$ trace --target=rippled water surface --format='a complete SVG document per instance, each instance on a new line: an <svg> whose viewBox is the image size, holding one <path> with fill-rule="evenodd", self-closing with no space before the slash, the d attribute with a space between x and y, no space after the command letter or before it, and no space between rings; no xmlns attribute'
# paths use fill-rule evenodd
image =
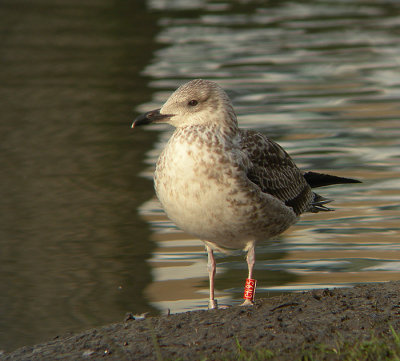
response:
<svg viewBox="0 0 400 361"><path fill-rule="evenodd" d="M359 178L364 184L332 187L319 192L335 200L336 213L303 216L300 222L273 243L259 246L257 252L256 275L258 279L258 295L267 296L281 291L351 285L356 283L398 279L399 264L400 156L399 86L400 78L399 17L394 3L312 1L299 3L283 2L268 5L258 2L200 3L200 14L175 1L171 11L170 3L153 1L152 7L169 12L160 19L161 29L156 39L166 46L155 53L152 63L145 68L145 73L154 79L150 84L156 90L152 102L138 107L142 111L161 105L176 84L195 77L214 79L227 90L235 105L241 126L257 129L275 139L288 150L302 168ZM147 293L157 307L181 310L204 306L206 294L206 260L200 243L177 230L164 216L154 198L141 208L142 214L152 225L154 240L158 246L152 257L154 283L147 288ZM220 258L217 279L218 296L228 303L241 298L246 269L243 255ZM171 133L162 133L159 144L147 154L149 164L154 164L160 149Z"/></svg>
<svg viewBox="0 0 400 361"><path fill-rule="evenodd" d="M232 98L241 126L259 130L283 145L301 168L358 178L363 184L332 186L318 191L334 201L335 212L303 215L300 222L271 243L258 246L255 276L258 280L257 297L267 297L282 292L400 279L400 4L396 1L208 1L150 0L142 7L104 0L83 6L77 1L42 1L40 6L21 0L0 4L3 11L1 59L3 63L0 90L4 104L0 129L3 138L0 158L2 194L0 275L3 292L0 296L0 349L10 349L63 333L121 320L126 312L181 311L206 307L208 294L207 259L201 242L180 231L166 218L153 194L151 179L154 164L172 129L164 125L129 131L133 110L144 111L160 106L178 85L197 76L217 81ZM218 257L217 294L220 303L236 304L241 300L247 266L242 253Z"/></svg>

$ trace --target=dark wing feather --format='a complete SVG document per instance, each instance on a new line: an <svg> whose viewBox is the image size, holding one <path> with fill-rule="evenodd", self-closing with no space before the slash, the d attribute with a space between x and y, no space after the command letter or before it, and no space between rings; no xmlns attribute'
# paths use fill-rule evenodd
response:
<svg viewBox="0 0 400 361"><path fill-rule="evenodd" d="M361 181L355 179L349 178L340 177L327 174L320 173L309 171L304 173L304 177L311 188L315 188L325 186L337 184L361 183Z"/></svg>
<svg viewBox="0 0 400 361"><path fill-rule="evenodd" d="M247 171L247 175L250 180L261 188L263 192L270 194L284 202L288 206L292 208L297 215L307 211L311 211L313 201L315 196L305 178L302 171L297 167L291 158L282 147L262 134L257 132L245 130L241 130L241 141L242 150L247 153L252 164Z"/></svg>

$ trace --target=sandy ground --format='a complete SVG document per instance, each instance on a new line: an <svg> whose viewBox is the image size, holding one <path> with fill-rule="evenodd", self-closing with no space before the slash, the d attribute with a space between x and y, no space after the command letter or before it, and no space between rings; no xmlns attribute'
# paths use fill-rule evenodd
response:
<svg viewBox="0 0 400 361"><path fill-rule="evenodd" d="M226 309L205 311L197 311L140 319L127 318L122 322L87 331L67 337L58 337L47 343L21 348L11 353L0 355L0 360L158 360L194 360L207 359L212 360L237 350L237 340L244 349L267 348L280 356L280 360L292 360L298 357L300 351L318 343L331 344L340 336L348 341L371 337L371 330L377 334L389 334L390 324L396 331L400 331L400 282L362 285L352 288L313 291L257 300L255 306L243 307L237 306Z"/></svg>

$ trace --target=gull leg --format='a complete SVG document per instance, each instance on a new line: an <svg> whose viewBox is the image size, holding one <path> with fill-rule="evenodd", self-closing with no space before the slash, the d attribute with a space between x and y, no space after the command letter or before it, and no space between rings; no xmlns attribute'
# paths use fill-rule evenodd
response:
<svg viewBox="0 0 400 361"><path fill-rule="evenodd" d="M213 251L210 246L209 247L206 243L206 248L208 255L208 265L207 265L209 276L209 288L210 286L209 294L210 296L208 306L209 309L214 309L218 308L217 300L214 299L214 281L216 270L216 262L214 256Z"/></svg>
<svg viewBox="0 0 400 361"><path fill-rule="evenodd" d="M255 246L253 245L249 248L246 259L248 266L248 278L251 279L252 279L253 275L253 270L255 263Z"/></svg>
<svg viewBox="0 0 400 361"><path fill-rule="evenodd" d="M248 267L248 280L252 280L253 278L253 270L255 263L255 245L253 244L248 250L247 256L246 259ZM248 299L244 299L246 300L241 304L241 306L252 305L254 304L253 300ZM255 283L254 285L254 290L255 288Z"/></svg>

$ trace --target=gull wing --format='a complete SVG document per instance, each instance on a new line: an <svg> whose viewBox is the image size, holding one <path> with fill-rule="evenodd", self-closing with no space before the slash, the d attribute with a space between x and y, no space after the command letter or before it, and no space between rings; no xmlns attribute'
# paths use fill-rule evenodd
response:
<svg viewBox="0 0 400 361"><path fill-rule="evenodd" d="M305 178L302 171L298 168L289 155L281 146L264 135L258 132L246 130L241 130L241 145L242 151L246 153L251 163L247 170L247 177L263 191L279 199L292 209L298 215L307 211L312 211L315 196Z"/></svg>

